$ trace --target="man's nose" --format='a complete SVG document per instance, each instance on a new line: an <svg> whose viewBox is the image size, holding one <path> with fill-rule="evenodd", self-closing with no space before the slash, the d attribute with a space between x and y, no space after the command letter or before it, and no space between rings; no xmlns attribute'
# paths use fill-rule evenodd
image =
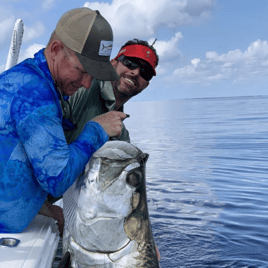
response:
<svg viewBox="0 0 268 268"><path fill-rule="evenodd" d="M88 74L84 74L83 77L82 81L82 85L87 89L89 89L91 85L93 78L93 77Z"/></svg>
<svg viewBox="0 0 268 268"><path fill-rule="evenodd" d="M137 68L133 70L131 70L131 74L133 74L133 76L138 76L140 72L140 67Z"/></svg>

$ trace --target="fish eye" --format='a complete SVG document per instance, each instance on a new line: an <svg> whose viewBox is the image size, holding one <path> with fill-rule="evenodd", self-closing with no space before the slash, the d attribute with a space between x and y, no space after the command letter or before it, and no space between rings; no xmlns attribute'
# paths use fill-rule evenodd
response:
<svg viewBox="0 0 268 268"><path fill-rule="evenodd" d="M141 181L141 175L137 173L132 173L128 174L126 181L130 186L134 187L138 187L140 185Z"/></svg>

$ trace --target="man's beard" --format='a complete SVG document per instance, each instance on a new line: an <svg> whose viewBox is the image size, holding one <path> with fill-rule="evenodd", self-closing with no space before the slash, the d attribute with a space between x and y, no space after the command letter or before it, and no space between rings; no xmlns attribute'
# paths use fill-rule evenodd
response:
<svg viewBox="0 0 268 268"><path fill-rule="evenodd" d="M134 96L135 96L140 93L138 88L134 90L130 89L131 90L124 90L124 88L120 88L124 86L127 87L126 85L121 85L120 83L122 78L123 79L125 78L122 76L120 76L118 81L112 81L112 84L114 92L116 92L116 95L120 95L121 97L130 98Z"/></svg>

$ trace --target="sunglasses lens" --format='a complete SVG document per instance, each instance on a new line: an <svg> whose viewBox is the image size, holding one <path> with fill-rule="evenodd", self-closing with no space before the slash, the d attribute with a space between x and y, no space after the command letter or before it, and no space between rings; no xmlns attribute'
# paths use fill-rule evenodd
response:
<svg viewBox="0 0 268 268"><path fill-rule="evenodd" d="M153 75L153 73L150 67L146 66L143 65L145 64L133 62L134 61L130 60L123 55L117 59L122 62L124 66L126 66L128 69L133 70L138 69L136 68L140 67L140 75L144 80L149 81L152 79ZM135 58L134 59L135 61Z"/></svg>
<svg viewBox="0 0 268 268"><path fill-rule="evenodd" d="M152 79L153 75L152 71L148 69L149 70L147 70L142 67L140 69L140 76L147 81L150 81Z"/></svg>
<svg viewBox="0 0 268 268"><path fill-rule="evenodd" d="M123 62L124 65L131 70L137 69L139 66L139 65L127 59L126 58Z"/></svg>

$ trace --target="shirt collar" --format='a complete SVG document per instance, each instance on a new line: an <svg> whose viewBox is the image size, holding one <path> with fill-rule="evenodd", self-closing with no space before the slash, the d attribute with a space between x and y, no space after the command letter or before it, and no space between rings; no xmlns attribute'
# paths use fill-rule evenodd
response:
<svg viewBox="0 0 268 268"><path fill-rule="evenodd" d="M57 88L54 80L49 69L48 65L44 52L45 48L42 49L34 55L34 56L37 61L39 68L42 70L46 77L52 83L54 88L56 89L56 93L57 93L59 99L62 100L67 101L69 98L69 96L62 94L61 93L59 89L60 88Z"/></svg>

